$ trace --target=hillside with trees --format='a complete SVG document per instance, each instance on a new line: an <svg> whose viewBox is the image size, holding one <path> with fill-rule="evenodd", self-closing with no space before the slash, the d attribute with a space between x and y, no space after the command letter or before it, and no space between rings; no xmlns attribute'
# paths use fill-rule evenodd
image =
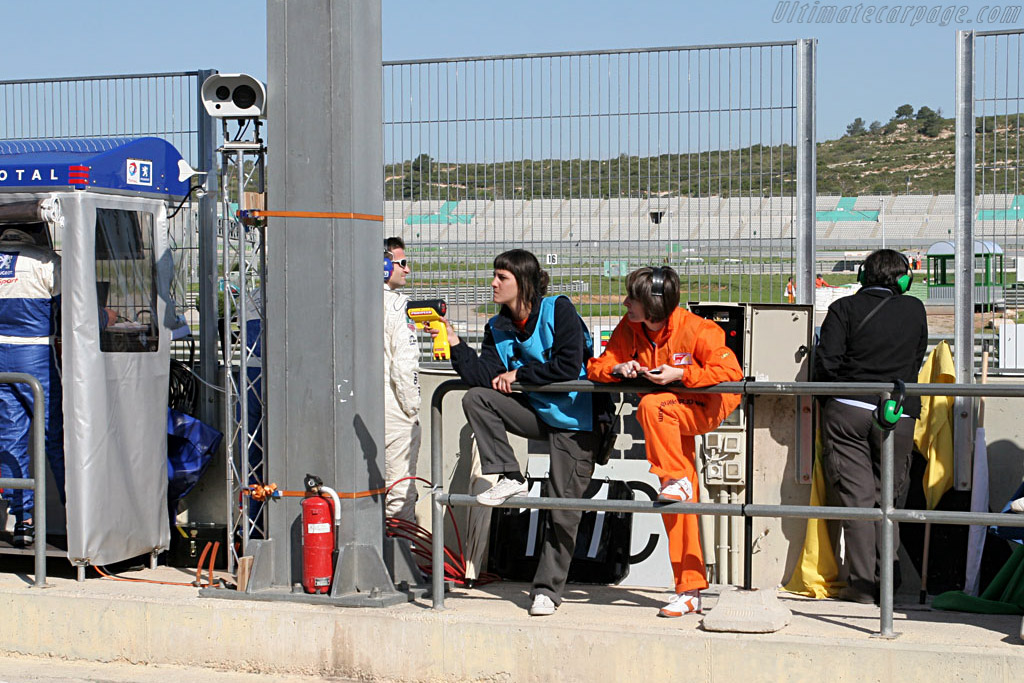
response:
<svg viewBox="0 0 1024 683"><path fill-rule="evenodd" d="M446 163L422 154L415 159L385 167L385 199L392 200L532 199L594 197L745 196L790 195L795 187L795 149L789 145L771 146L756 145L737 149L643 157L622 155L612 159L553 159L477 164ZM855 118L840 139L819 142L817 188L821 195L903 194L951 194L954 190L954 120L927 106L903 104L886 123ZM1015 193L1021 114L976 119L977 186L979 191Z"/></svg>

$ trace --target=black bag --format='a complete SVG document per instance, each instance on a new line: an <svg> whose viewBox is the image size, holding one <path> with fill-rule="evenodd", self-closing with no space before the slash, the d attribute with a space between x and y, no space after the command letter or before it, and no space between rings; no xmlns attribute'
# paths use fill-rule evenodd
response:
<svg viewBox="0 0 1024 683"><path fill-rule="evenodd" d="M621 405L616 409L613 394L600 392L595 392L593 395L595 420L594 418L595 429L598 439L598 445L594 455L594 464L599 465L605 465L609 462L617 438L618 415Z"/></svg>
<svg viewBox="0 0 1024 683"><path fill-rule="evenodd" d="M632 515L625 513L584 511L577 533L575 552L568 573L568 583L611 584L620 582L628 575L631 543ZM550 520L549 511L514 508L497 508L492 511L489 543L488 570L507 580L532 581L538 565L539 555ZM599 497L614 500L633 500L633 492L625 481L593 480L584 494L585 499ZM540 496L548 495L547 479L531 479L527 481L533 491L535 482L540 482Z"/></svg>

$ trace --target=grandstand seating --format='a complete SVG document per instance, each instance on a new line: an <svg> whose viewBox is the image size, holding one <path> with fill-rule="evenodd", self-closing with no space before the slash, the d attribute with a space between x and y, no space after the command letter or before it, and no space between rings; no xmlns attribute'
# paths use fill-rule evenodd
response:
<svg viewBox="0 0 1024 683"><path fill-rule="evenodd" d="M1005 210L1010 209L1013 205L1015 197L1013 194L989 194L977 196L975 200L975 210Z"/></svg>
<svg viewBox="0 0 1024 683"><path fill-rule="evenodd" d="M735 237L739 239L767 239L788 237L791 229L792 217L787 215L758 215L747 221L743 221L738 232Z"/></svg>
<svg viewBox="0 0 1024 683"><path fill-rule="evenodd" d="M561 210L560 219L563 225L567 227L568 233L573 240L596 241L604 239L603 235L607 230L607 225L600 220L599 213L604 200L598 199L568 199Z"/></svg>
<svg viewBox="0 0 1024 683"><path fill-rule="evenodd" d="M925 217L925 222L922 227L920 234L921 238L932 241L948 240L954 228L954 217L951 210L950 214L944 215L933 214Z"/></svg>
<svg viewBox="0 0 1024 683"><path fill-rule="evenodd" d="M760 197L738 197L723 199L719 211L719 217L731 220L738 220L742 217L748 219L755 217L760 213L761 207L765 200Z"/></svg>
<svg viewBox="0 0 1024 683"><path fill-rule="evenodd" d="M857 197L853 205L853 210L867 212L879 211L883 203L885 204L885 212L889 214L892 200L892 197L866 195Z"/></svg>
<svg viewBox="0 0 1024 683"><path fill-rule="evenodd" d="M693 197L537 199L533 200L391 201L384 202L384 231L420 243L605 241L742 240L792 238L797 203L794 196L775 197ZM899 195L884 197L885 241L921 247L931 242L948 239L954 228L954 196ZM817 196L815 206L820 215L815 227L817 241L843 243L881 240L881 226L877 216L883 197L867 195L859 197ZM974 208L978 211L1013 212L1018 198L1011 194L977 195ZM979 217L975 228L978 235L1005 232L1004 224L1015 219L993 219L991 213ZM839 214L840 198L846 210L864 212L854 220L833 220L850 214ZM651 219L651 212L661 212L659 223Z"/></svg>
<svg viewBox="0 0 1024 683"><path fill-rule="evenodd" d="M722 199L715 197L700 197L698 198L689 198L684 209L683 215L692 221L697 219L701 220L718 215Z"/></svg>
<svg viewBox="0 0 1024 683"><path fill-rule="evenodd" d="M742 221L738 216L731 218L723 216L710 219L701 227L701 236L706 239L719 240L732 240L742 238L741 233L744 230L746 221Z"/></svg>
<svg viewBox="0 0 1024 683"><path fill-rule="evenodd" d="M885 234L887 240L900 240L905 241L917 238L923 223L923 216L919 215L912 216L894 215L887 215L883 217ZM879 235L881 235L881 229L879 229Z"/></svg>
<svg viewBox="0 0 1024 683"><path fill-rule="evenodd" d="M840 196L824 196L820 195L816 197L815 206L815 211L832 211L836 209Z"/></svg>
<svg viewBox="0 0 1024 683"><path fill-rule="evenodd" d="M775 216L790 216L796 212L796 201L795 197L786 196L784 197L771 197L764 200L761 207L760 213L762 217L770 215Z"/></svg>
<svg viewBox="0 0 1024 683"><path fill-rule="evenodd" d="M831 234L831 239L841 241L851 241L877 238L879 234L877 223L866 221L837 221L835 224Z"/></svg>
<svg viewBox="0 0 1024 683"><path fill-rule="evenodd" d="M886 206L885 213L887 218L891 215L917 215L922 216L927 214L928 210L934 199L934 196L920 195L894 196Z"/></svg>
<svg viewBox="0 0 1024 683"><path fill-rule="evenodd" d="M952 195L939 195L934 198L934 202L931 206L930 212L934 215L953 215L955 202L955 197Z"/></svg>

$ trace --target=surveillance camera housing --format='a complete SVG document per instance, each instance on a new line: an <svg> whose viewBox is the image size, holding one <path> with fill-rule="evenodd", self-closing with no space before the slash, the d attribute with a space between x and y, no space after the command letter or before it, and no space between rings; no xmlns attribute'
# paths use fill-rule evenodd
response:
<svg viewBox="0 0 1024 683"><path fill-rule="evenodd" d="M215 74L205 80L201 89L201 96L205 109L210 116L217 118L266 118L266 89L262 82L246 74Z"/></svg>

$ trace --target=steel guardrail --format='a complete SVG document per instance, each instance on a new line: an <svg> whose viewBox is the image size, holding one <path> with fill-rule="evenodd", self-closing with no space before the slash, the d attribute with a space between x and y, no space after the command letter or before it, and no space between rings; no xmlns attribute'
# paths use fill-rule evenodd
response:
<svg viewBox="0 0 1024 683"><path fill-rule="evenodd" d="M745 504L703 503L660 503L656 501L595 501L588 499L513 497L499 507L642 513L706 514L744 517L748 522L745 535L745 587L750 588L752 542L749 523L754 517L788 517L810 519L856 519L882 522L882 554L880 560L880 637L893 638L893 600L894 586L893 553L893 522L928 522L969 525L976 524L1024 527L1024 515L926 510L895 510L893 496L893 441L891 432L883 432L882 451L881 508L865 508L754 504L752 481L747 482ZM877 396L886 401L893 386L889 383L798 382L758 382L750 379L701 388L665 387L641 381L602 384L583 380L538 386L515 383L511 387L517 391L556 392L648 393L666 391L685 393L726 393L743 395L748 405L747 438L751 445L754 426L752 411L755 398L762 395ZM471 386L457 379L440 383L431 396L432 567L443 567L444 537L443 506L479 506L474 496L444 493L442 455L443 433L443 399L449 392L467 389ZM1024 384L914 384L906 384L906 395L925 395L1024 398ZM432 608L444 610L444 572L433 571L432 576ZM753 472L753 447L747 449L747 472Z"/></svg>
<svg viewBox="0 0 1024 683"><path fill-rule="evenodd" d="M46 587L46 532L47 526L46 507L45 411L36 408L45 405L42 386L37 378L25 373L0 373L0 384L27 384L32 392L32 414L29 443L34 476L30 478L0 478L0 488L33 489L36 501L40 503L33 511L33 521L36 532L34 547L35 578L33 586L39 588Z"/></svg>

